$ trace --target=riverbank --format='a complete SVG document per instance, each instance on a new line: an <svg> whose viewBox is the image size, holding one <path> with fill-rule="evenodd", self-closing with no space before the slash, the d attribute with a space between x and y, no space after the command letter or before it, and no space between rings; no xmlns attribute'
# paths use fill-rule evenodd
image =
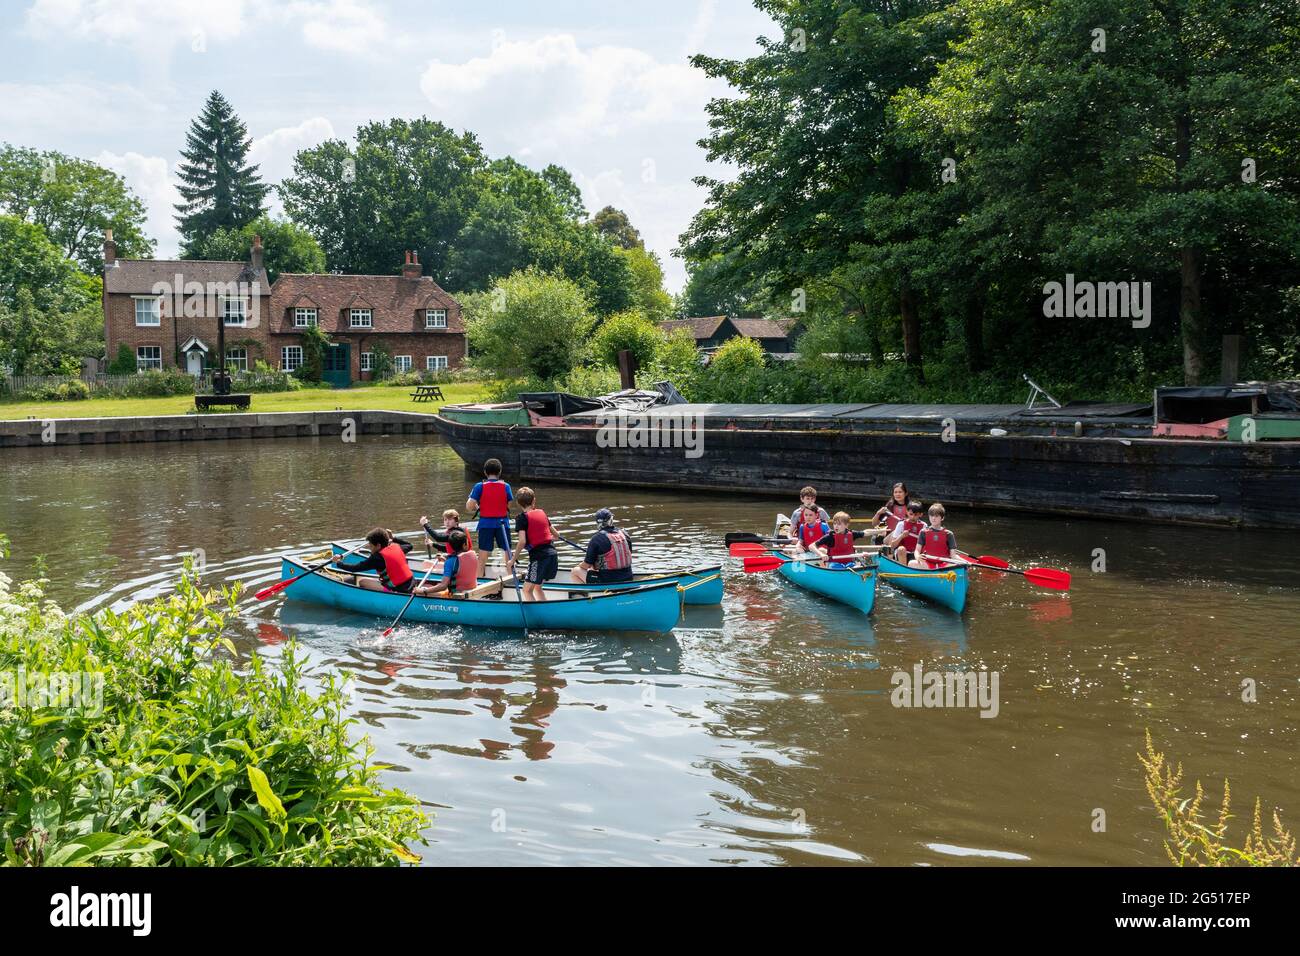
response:
<svg viewBox="0 0 1300 956"><path fill-rule="evenodd" d="M410 411L433 410L435 403L416 403L411 400L410 388L393 386L370 386L344 389L321 387L289 392L253 394L250 411L231 413L247 415L265 412L298 412L331 411L340 409ZM175 395L149 398L106 398L77 401L0 402L0 422L35 418L42 420L109 418L124 418L185 415L194 412L193 395ZM463 403L483 400L491 386L488 382L459 382L441 385L447 403Z"/></svg>

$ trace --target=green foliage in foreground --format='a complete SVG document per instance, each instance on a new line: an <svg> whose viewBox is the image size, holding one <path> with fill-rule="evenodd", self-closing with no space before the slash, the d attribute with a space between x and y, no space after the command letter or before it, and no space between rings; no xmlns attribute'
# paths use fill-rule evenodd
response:
<svg viewBox="0 0 1300 956"><path fill-rule="evenodd" d="M235 592L202 593L188 571L173 595L119 614L67 617L42 595L42 581L27 581L11 592L9 578L0 573L0 673L11 687L14 675L74 674L102 674L102 708L91 695L69 702L0 696L0 837L5 865L392 865L419 860L408 848L428 822L413 796L380 787L369 743L350 740L344 693L331 675L316 698L304 689L303 661L292 643L277 666L254 654L246 668L236 669L233 644L222 635L227 616L235 611Z"/></svg>
<svg viewBox="0 0 1300 956"><path fill-rule="evenodd" d="M1164 844L1169 859L1177 866L1300 866L1296 838L1283 825L1277 810L1272 815L1272 836L1265 835L1260 800L1256 800L1251 828L1247 831L1240 849L1229 844L1230 790L1226 778L1218 818L1213 824L1204 821L1201 810L1204 793L1198 779L1194 797L1187 798L1182 795L1182 766L1173 767L1166 763L1164 754L1155 751L1149 729L1146 734L1145 753L1137 755L1145 771L1147 793L1169 834Z"/></svg>

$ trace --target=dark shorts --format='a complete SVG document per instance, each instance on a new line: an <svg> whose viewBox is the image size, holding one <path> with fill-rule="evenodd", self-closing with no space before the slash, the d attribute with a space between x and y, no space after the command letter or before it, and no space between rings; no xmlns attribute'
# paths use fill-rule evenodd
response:
<svg viewBox="0 0 1300 956"><path fill-rule="evenodd" d="M512 550L512 546L508 526L503 525L495 528L484 528L480 527L477 533L478 550L491 553L498 546L507 551Z"/></svg>
<svg viewBox="0 0 1300 956"><path fill-rule="evenodd" d="M588 572L586 580L589 583L624 583L633 581L633 571L629 569L607 570L593 569Z"/></svg>
<svg viewBox="0 0 1300 956"><path fill-rule="evenodd" d="M528 552L530 560L526 573L525 579L528 583L539 584L552 580L558 575L558 553L554 547L549 546Z"/></svg>
<svg viewBox="0 0 1300 956"><path fill-rule="evenodd" d="M415 577L398 586L388 586L387 588L390 592L408 594L413 590L416 582Z"/></svg>

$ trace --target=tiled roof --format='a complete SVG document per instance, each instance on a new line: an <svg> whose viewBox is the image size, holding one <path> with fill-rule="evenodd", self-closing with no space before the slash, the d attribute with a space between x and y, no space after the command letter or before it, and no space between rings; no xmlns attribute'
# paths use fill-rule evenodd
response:
<svg viewBox="0 0 1300 956"><path fill-rule="evenodd" d="M319 326L325 332L406 333L461 333L465 331L458 302L429 277L415 279L397 276L313 274L285 274L278 277L272 290L270 327L272 332L293 332L293 319L290 309L307 298L319 308ZM353 307L372 309L373 329L350 329L344 310ZM426 330L423 312L427 309L445 309L447 313L447 329Z"/></svg>
<svg viewBox="0 0 1300 956"><path fill-rule="evenodd" d="M271 285L264 269L255 275L248 263L238 261L125 259L118 258L115 267L104 268L105 291L110 294L148 295L154 293L156 283L168 285L168 294L176 295L177 275L183 284L196 282L205 285L209 283L258 282L259 294L265 295L270 291Z"/></svg>
<svg viewBox="0 0 1300 956"><path fill-rule="evenodd" d="M756 339L785 338L788 332L787 324L780 320L773 320L761 318L737 318L731 322L742 335Z"/></svg>
<svg viewBox="0 0 1300 956"><path fill-rule="evenodd" d="M663 321L659 325L665 333L670 334L679 329L687 329L696 340L708 339L714 335L722 323L726 320L726 316L714 316L712 317L689 318Z"/></svg>

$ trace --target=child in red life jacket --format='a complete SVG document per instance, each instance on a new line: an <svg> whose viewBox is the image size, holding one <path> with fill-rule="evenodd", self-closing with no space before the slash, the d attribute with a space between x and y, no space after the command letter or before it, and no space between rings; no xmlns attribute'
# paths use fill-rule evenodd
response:
<svg viewBox="0 0 1300 956"><path fill-rule="evenodd" d="M453 553L447 557L443 569L442 579L438 583L417 589L416 593L422 596L432 596L442 594L453 596L456 591L462 592L469 591L476 587L478 582L478 566L477 555L470 549L468 536L463 530L457 529L450 533L449 540Z"/></svg>
<svg viewBox="0 0 1300 956"><path fill-rule="evenodd" d="M475 485L466 502L466 510L478 515L478 532L477 555L479 566L485 566L488 557L498 545L508 554L512 549L509 528L509 505L514 496L509 484L501 479L502 464L498 459L492 458L485 461L483 469L484 479Z"/></svg>
<svg viewBox="0 0 1300 956"><path fill-rule="evenodd" d="M365 589L409 593L412 589L414 578L406 557L413 547L409 542L394 537L390 529L375 528L366 535L366 540L370 547L370 556L357 563L345 563L340 559L334 562L335 566L354 575L351 582ZM360 573L366 571L378 572L375 577Z"/></svg>
<svg viewBox="0 0 1300 956"><path fill-rule="evenodd" d="M813 545L832 531L829 523L821 519L821 511L814 505L810 506L806 505L792 516L791 534L795 539L795 543L790 550L795 554L812 549Z"/></svg>
<svg viewBox="0 0 1300 956"><path fill-rule="evenodd" d="M793 529L797 530L801 513L805 508L817 510L819 520L825 523L829 526L831 519L825 510L817 506L817 490L811 486L805 486L800 490L801 507L792 512L790 522Z"/></svg>
<svg viewBox="0 0 1300 956"><path fill-rule="evenodd" d="M459 513L454 509L447 509L443 512L442 521L442 527L437 529L432 528L427 516L421 516L420 525L424 529L427 542L432 546L437 546L446 556L453 553L449 539L452 530L461 530L459 524ZM443 559L439 556L432 559L435 569L440 565Z"/></svg>
<svg viewBox="0 0 1300 956"><path fill-rule="evenodd" d="M924 509L921 502L912 499L907 506L907 518L897 524L892 534L887 537L885 544L894 548L894 558L898 563L907 564L914 555L919 534L927 525L923 517Z"/></svg>
<svg viewBox="0 0 1300 956"><path fill-rule="evenodd" d="M522 590L524 601L546 601L542 583L554 579L558 574L558 553L553 545L554 538L549 519L546 514L535 505L536 495L532 488L522 487L516 492L515 501L524 509L516 520L516 529L519 539L514 551L507 561L507 567L514 574L517 560L525 545L529 552L529 562Z"/></svg>
<svg viewBox="0 0 1300 956"><path fill-rule="evenodd" d="M811 550L817 552L821 557L841 566L851 563L857 558L854 541L868 537L866 532L850 530L851 516L844 512L839 512L834 515L831 531L813 543Z"/></svg>
<svg viewBox="0 0 1300 956"><path fill-rule="evenodd" d="M891 497L873 516L872 523L878 525L883 521L887 534L893 534L899 522L907 519L909 495L905 482L896 482L893 487Z"/></svg>
<svg viewBox="0 0 1300 956"><path fill-rule="evenodd" d="M915 555L909 566L917 568L928 569L947 567L951 566L950 562L942 560L929 560L929 558L951 558L960 561L956 551L955 537L951 531L943 527L945 509L941 503L933 503L928 510L929 526L919 531Z"/></svg>

